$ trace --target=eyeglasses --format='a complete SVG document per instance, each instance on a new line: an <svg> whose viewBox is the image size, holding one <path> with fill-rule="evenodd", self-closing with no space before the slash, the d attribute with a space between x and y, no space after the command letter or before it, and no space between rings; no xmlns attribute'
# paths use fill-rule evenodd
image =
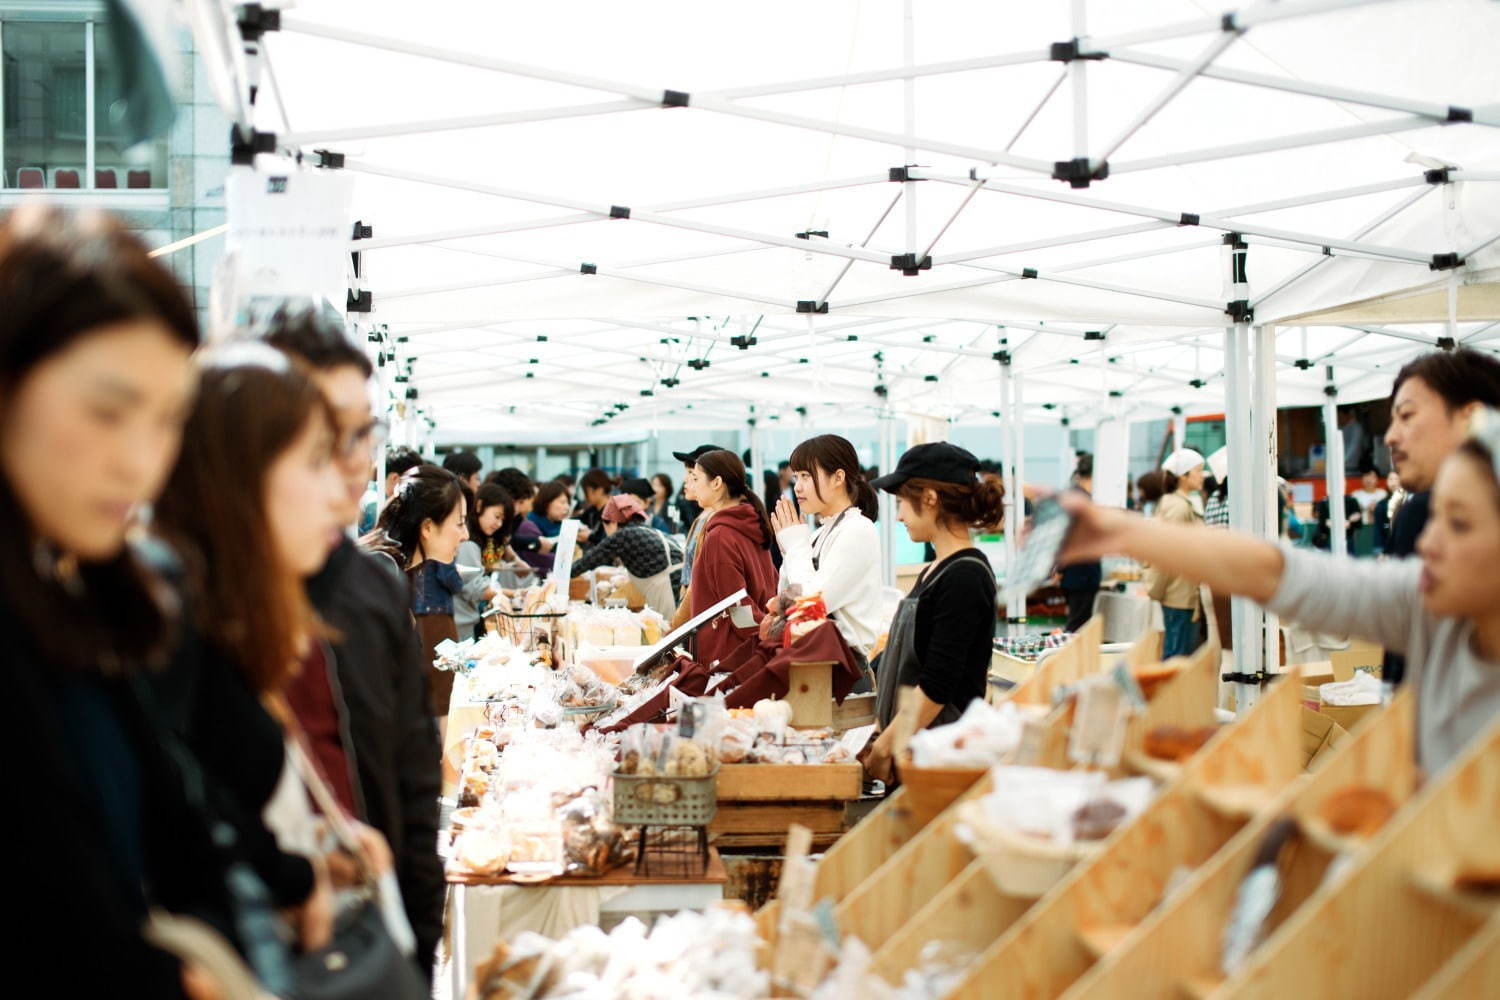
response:
<svg viewBox="0 0 1500 1000"><path fill-rule="evenodd" d="M389 435L389 424L384 418L375 418L347 433L340 445L339 452L341 457L348 457L361 450L371 451L384 445Z"/></svg>

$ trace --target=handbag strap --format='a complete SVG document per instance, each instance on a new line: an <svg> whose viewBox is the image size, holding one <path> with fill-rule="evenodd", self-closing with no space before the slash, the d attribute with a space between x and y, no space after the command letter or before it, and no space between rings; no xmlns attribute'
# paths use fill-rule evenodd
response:
<svg viewBox="0 0 1500 1000"><path fill-rule="evenodd" d="M365 884L373 887L377 881L374 870L349 817L339 802L308 751L306 734L299 722L284 701L276 698L277 706L288 736L287 749L289 760L318 810L329 823L329 827L340 847L354 858L362 880Z"/></svg>

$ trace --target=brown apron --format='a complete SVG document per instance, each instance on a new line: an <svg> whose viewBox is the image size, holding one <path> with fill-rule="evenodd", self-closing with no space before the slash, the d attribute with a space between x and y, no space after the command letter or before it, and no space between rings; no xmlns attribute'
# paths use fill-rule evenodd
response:
<svg viewBox="0 0 1500 1000"><path fill-rule="evenodd" d="M415 616L416 627L422 643L428 680L430 710L434 716L442 718L448 715L455 675L450 671L438 670L433 664L435 657L435 647L446 638L457 642L459 638L454 618L451 614L427 614Z"/></svg>

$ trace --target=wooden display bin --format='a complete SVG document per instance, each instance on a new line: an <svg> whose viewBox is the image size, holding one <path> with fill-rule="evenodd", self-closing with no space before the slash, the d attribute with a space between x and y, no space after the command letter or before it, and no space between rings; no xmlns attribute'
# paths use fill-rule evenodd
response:
<svg viewBox="0 0 1500 1000"><path fill-rule="evenodd" d="M1221 980L1222 937L1238 888L1273 824L1284 815L1312 817L1329 794L1352 783L1379 788L1398 803L1408 800L1416 781L1412 737L1413 702L1409 691L1402 694L1373 722L1345 740L1323 760L1305 784L1290 785L1154 911L1125 936L1114 949L1077 982L1067 996L1095 1000L1126 995L1155 996L1205 996L1213 992ZM1325 836L1304 842L1291 865L1272 922L1279 925L1316 891L1336 850L1360 845ZM1287 995L1334 995L1294 987ZM1295 677L1281 683L1283 691L1292 687Z"/></svg>
<svg viewBox="0 0 1500 1000"><path fill-rule="evenodd" d="M1105 841L1099 852L1086 859L1034 905L1011 904L1007 912L1019 911L1008 925L965 925L963 944L980 953L949 997L972 998L994 996L1058 997L1131 932L1157 904L1178 872L1207 862L1266 803L1302 773L1299 691L1292 683L1273 687L1243 718L1225 728L1188 760L1144 811ZM965 891L974 896L1000 895L982 864L978 862L903 931L903 941L877 955L878 971L891 978L908 959L924 930L924 917L937 917L949 897ZM1181 701L1171 697L1171 686L1180 682L1186 690L1202 686L1200 672L1213 672L1219 651L1211 643L1188 669L1163 686L1157 698L1169 698L1160 712L1181 711Z"/></svg>
<svg viewBox="0 0 1500 1000"><path fill-rule="evenodd" d="M962 846L953 842L951 824L945 824L940 832L932 832L951 810L912 795L910 788L900 787L869 815L834 844L818 862L813 898L837 903L842 928L848 930L870 903L856 901L856 896L882 908L889 902L887 886L898 885L918 871L939 884L924 883L920 893L906 892L888 917L872 918L880 923L860 927L867 939L894 931L925 899L967 863ZM1020 696L1029 703L1050 704L1053 686L1075 682L1099 664L1098 639L1102 626L1091 622L1024 684L1010 691L1008 697ZM1047 752L1060 753L1066 738L1065 713L1055 713L1046 738ZM757 917L765 933L773 933L779 918L779 900L770 901ZM964 799L988 791L988 776L959 798Z"/></svg>
<svg viewBox="0 0 1500 1000"><path fill-rule="evenodd" d="M1500 840L1493 825L1500 814L1500 724L1498 720L1468 751L1412 797L1370 841L1354 848L1349 870L1331 880L1320 879L1303 897L1307 900L1274 929L1241 970L1211 995L1248 1000L1296 995L1357 997L1370 1000L1407 997L1432 982L1436 990L1446 991L1470 976L1480 977L1495 965L1494 953L1476 955L1469 947L1492 937L1500 903L1495 894L1458 890L1452 883L1463 873L1493 873L1500 869ZM1480 993L1457 993L1461 996L1495 996L1497 983L1492 978ZM1296 808L1305 832L1307 812ZM1378 785L1382 775L1369 774L1367 780Z"/></svg>

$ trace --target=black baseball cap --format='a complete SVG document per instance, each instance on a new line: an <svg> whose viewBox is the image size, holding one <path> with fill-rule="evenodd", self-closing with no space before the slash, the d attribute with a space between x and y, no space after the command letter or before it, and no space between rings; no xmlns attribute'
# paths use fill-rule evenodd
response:
<svg viewBox="0 0 1500 1000"><path fill-rule="evenodd" d="M947 442L934 442L915 445L902 455L894 471L871 481L870 485L877 489L893 493L908 480L918 478L947 483L968 484L975 482L980 467L978 459L967 450Z"/></svg>
<svg viewBox="0 0 1500 1000"><path fill-rule="evenodd" d="M650 481L642 477L626 478L622 483L618 492L624 494L628 494L649 499L653 496L654 491Z"/></svg>
<svg viewBox="0 0 1500 1000"><path fill-rule="evenodd" d="M689 452L673 452L673 457L685 464L696 464L697 460L710 451L720 450L720 446L711 444L705 444L697 447Z"/></svg>

